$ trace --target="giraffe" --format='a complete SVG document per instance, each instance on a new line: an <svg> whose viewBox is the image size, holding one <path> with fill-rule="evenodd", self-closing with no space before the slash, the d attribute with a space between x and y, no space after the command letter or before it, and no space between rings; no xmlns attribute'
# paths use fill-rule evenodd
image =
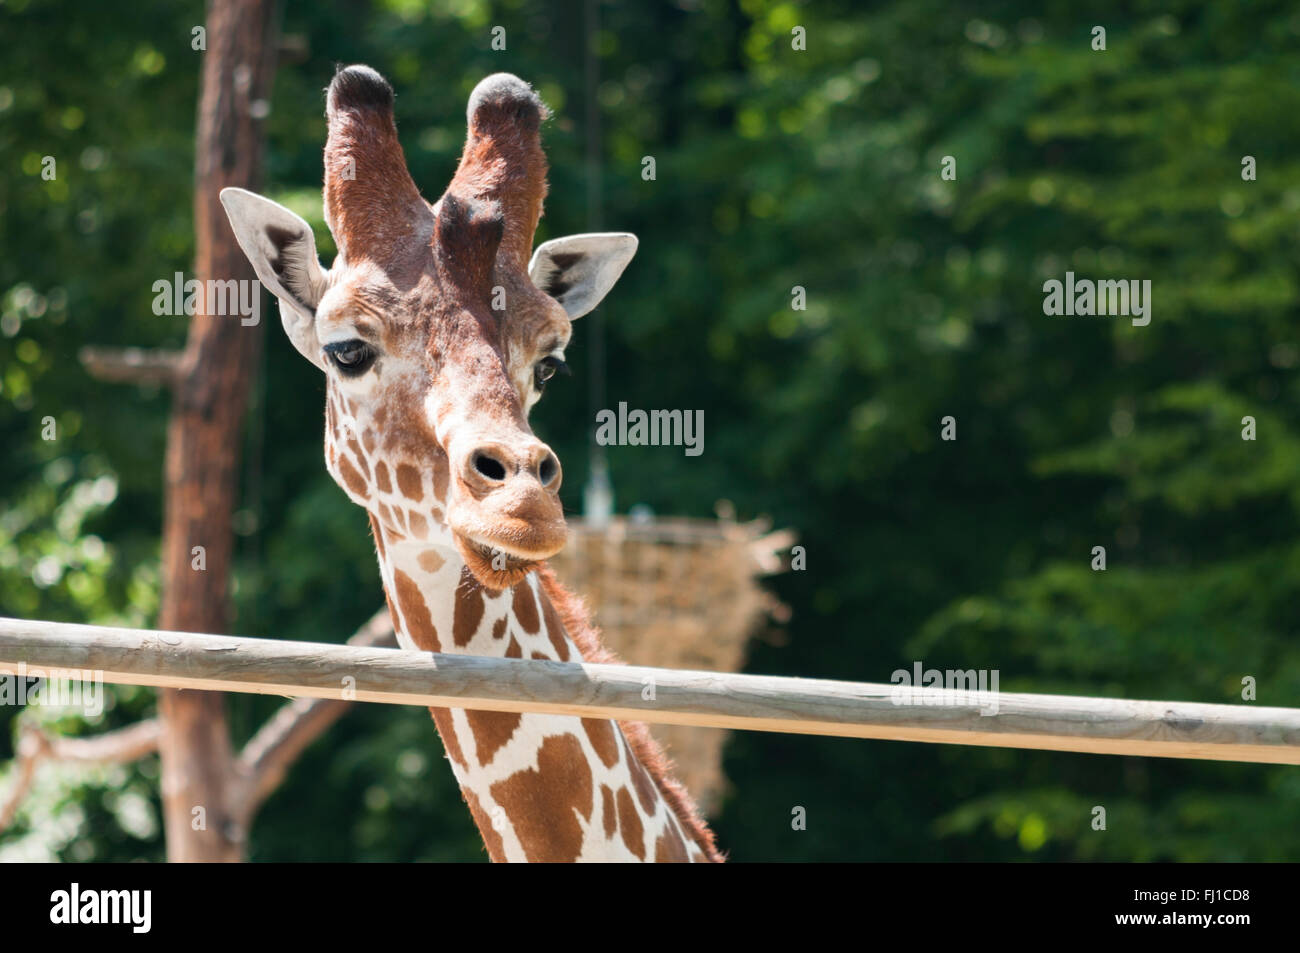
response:
<svg viewBox="0 0 1300 953"><path fill-rule="evenodd" d="M573 321L593 309L613 286L636 250L636 236L620 233L573 235L531 248L548 186L539 126L550 114L533 89L513 75L496 73L479 83L468 100L466 142L458 169L437 203L422 198L407 169L393 117L394 90L375 70L357 64L337 71L326 93L325 218L339 251L331 268L321 268L311 227L301 217L268 199L237 188L220 193L234 232L262 283L279 299L283 327L294 346L326 375L325 456L327 469L348 497L368 512L389 610L404 649L530 659L609 661L581 601L563 589L544 562L564 545L566 530L558 494L562 474L557 456L533 434L526 418L552 376L567 370L564 357ZM492 861L722 861L713 836L643 724L587 718L430 708L461 791Z"/></svg>

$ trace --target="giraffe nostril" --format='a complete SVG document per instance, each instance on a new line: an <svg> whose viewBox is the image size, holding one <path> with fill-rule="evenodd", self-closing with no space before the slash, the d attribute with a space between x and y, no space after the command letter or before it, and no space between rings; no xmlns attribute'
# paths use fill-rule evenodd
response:
<svg viewBox="0 0 1300 953"><path fill-rule="evenodd" d="M559 473L559 464L557 459L553 453L548 452L540 464L538 474L539 479L543 487L549 487L554 481Z"/></svg>
<svg viewBox="0 0 1300 953"><path fill-rule="evenodd" d="M473 460L474 469L480 474L490 480L501 481L505 479L507 472L505 465L495 458L483 452L475 453Z"/></svg>

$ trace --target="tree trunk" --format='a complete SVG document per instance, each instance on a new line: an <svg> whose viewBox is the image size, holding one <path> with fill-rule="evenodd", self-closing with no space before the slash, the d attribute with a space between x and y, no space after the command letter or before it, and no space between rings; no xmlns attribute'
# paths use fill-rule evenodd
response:
<svg viewBox="0 0 1300 953"><path fill-rule="evenodd" d="M194 316L174 388L165 465L165 514L162 547L163 586L159 628L178 631L226 633L229 625L228 583L233 544L232 518L237 499L242 426L250 384L261 346L262 324L247 326L227 296L226 314L210 314L206 301ZM228 185L256 189L262 164L262 126L275 60L273 0L209 0L197 131L194 216L196 233L195 275L207 289L209 279L254 282L255 276L235 240L219 200L219 191ZM165 689L160 696L162 792L168 858L172 861L236 861L243 860L246 834L234 754L228 732L224 694Z"/></svg>

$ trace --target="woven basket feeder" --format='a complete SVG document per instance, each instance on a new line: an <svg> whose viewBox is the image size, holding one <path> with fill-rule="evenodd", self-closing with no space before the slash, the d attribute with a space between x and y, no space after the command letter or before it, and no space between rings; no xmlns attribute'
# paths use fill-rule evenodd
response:
<svg viewBox="0 0 1300 953"><path fill-rule="evenodd" d="M718 520L667 517L644 519L615 517L600 525L571 517L569 543L550 563L562 582L586 599L606 645L630 665L737 672L744 666L748 639L768 616L783 620L789 612L760 585L759 578L783 570L779 552L788 549L796 537L790 531L771 532L769 522L737 523L725 517ZM722 768L722 750L729 733L725 730L653 724L649 727L676 764L675 772L707 814L716 811L727 789Z"/></svg>

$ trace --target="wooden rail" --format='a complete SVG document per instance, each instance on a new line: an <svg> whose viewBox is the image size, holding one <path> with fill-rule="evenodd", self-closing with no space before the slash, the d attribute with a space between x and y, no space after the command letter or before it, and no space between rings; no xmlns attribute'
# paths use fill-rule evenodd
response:
<svg viewBox="0 0 1300 953"><path fill-rule="evenodd" d="M911 704L895 704L896 685L635 667L490 658L299 642L91 626L0 618L0 673L42 670L51 677L68 677L67 670L86 671L110 683L519 712L539 712L708 727L925 742L1228 761L1300 764L1300 709L1005 693L963 693L940 689L914 689Z"/></svg>

